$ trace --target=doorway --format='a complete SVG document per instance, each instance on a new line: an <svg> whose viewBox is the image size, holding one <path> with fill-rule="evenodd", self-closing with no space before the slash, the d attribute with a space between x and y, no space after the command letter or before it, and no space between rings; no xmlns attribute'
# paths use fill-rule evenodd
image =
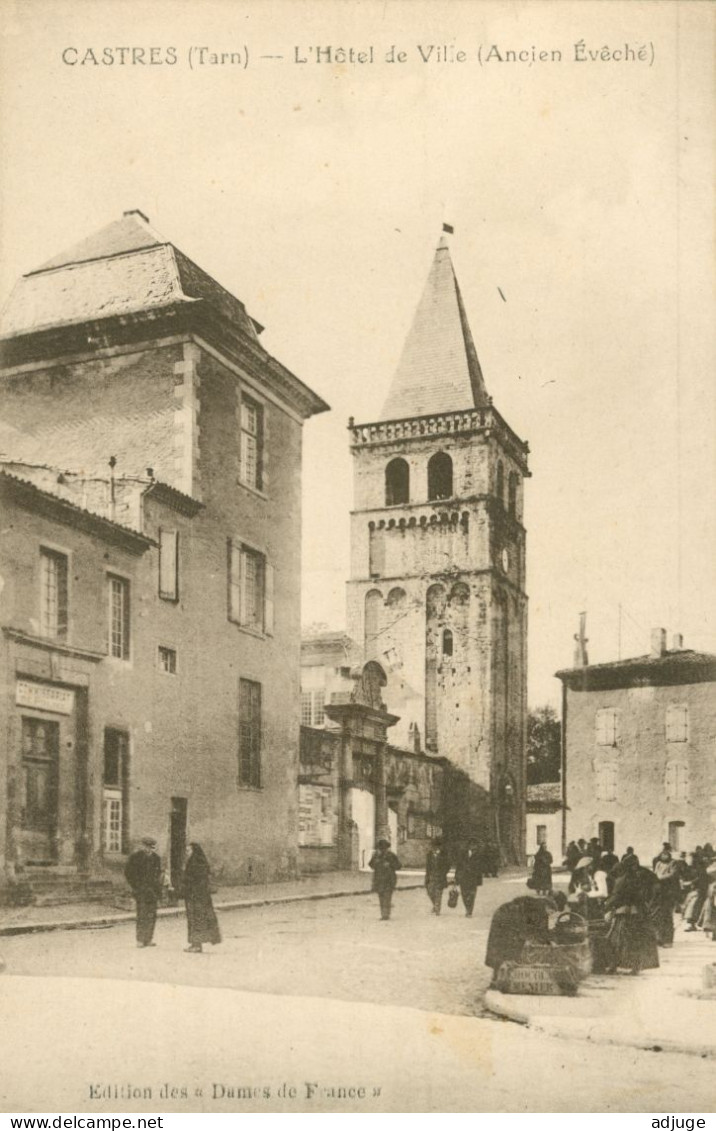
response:
<svg viewBox="0 0 716 1131"><path fill-rule="evenodd" d="M176 894L180 894L185 860L187 841L187 821L188 799L174 796L171 800L170 825L170 883Z"/></svg>
<svg viewBox="0 0 716 1131"><path fill-rule="evenodd" d="M598 826L598 835L599 841L603 849L608 852L613 853L615 841L615 833L614 822L608 821L601 821Z"/></svg>
<svg viewBox="0 0 716 1131"><path fill-rule="evenodd" d="M30 865L47 865L57 862L58 799L59 722L39 718L22 716L22 800L21 841L25 862Z"/></svg>
<svg viewBox="0 0 716 1131"><path fill-rule="evenodd" d="M668 841L673 851L675 852L680 850L682 846L683 830L685 826L685 822L680 820L668 822Z"/></svg>

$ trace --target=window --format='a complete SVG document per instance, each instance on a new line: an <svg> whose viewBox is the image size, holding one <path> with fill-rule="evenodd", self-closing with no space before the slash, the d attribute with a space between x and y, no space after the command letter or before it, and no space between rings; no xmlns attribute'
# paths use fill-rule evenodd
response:
<svg viewBox="0 0 716 1131"><path fill-rule="evenodd" d="M175 649L163 646L159 646L158 651L158 665L161 671L172 675L176 674L176 668L177 654Z"/></svg>
<svg viewBox="0 0 716 1131"><path fill-rule="evenodd" d="M108 575L109 607L109 645L108 650L110 656L125 660L129 659L130 651L130 590L129 583L126 579L113 575Z"/></svg>
<svg viewBox="0 0 716 1131"><path fill-rule="evenodd" d="M500 504L504 505L504 469L502 461L500 459L497 463L496 474L496 485L495 492Z"/></svg>
<svg viewBox="0 0 716 1131"><path fill-rule="evenodd" d="M164 599L177 601L179 596L178 583L178 532L174 530L159 529L159 596Z"/></svg>
<svg viewBox="0 0 716 1131"><path fill-rule="evenodd" d="M128 785L128 736L125 732L111 728L106 728L104 735L103 821L103 844L105 853L121 853L126 851L128 838L126 797Z"/></svg>
<svg viewBox="0 0 716 1131"><path fill-rule="evenodd" d="M452 497L453 489L453 467L451 457L442 451L433 455L428 462L428 499L433 501Z"/></svg>
<svg viewBox="0 0 716 1131"><path fill-rule="evenodd" d="M435 817L432 813L418 811L410 807L407 813L407 838L412 839L431 839L442 834L440 826L435 823Z"/></svg>
<svg viewBox="0 0 716 1131"><path fill-rule="evenodd" d="M442 635L442 652L444 656L453 656L453 635L451 630L445 629Z"/></svg>
<svg viewBox="0 0 716 1131"><path fill-rule="evenodd" d="M263 407L247 396L242 395L241 402L240 466L240 480L247 485L256 489L262 488L263 432Z"/></svg>
<svg viewBox="0 0 716 1131"><path fill-rule="evenodd" d="M301 725L319 727L323 726L325 717L324 709L325 701L325 693L324 689L318 689L311 691L301 691Z"/></svg>
<svg viewBox="0 0 716 1131"><path fill-rule="evenodd" d="M538 824L536 827L536 844L539 846L547 844L547 826L544 824Z"/></svg>
<svg viewBox="0 0 716 1131"><path fill-rule="evenodd" d="M261 683L240 678L239 685L239 770L238 779L240 785L259 788L261 784Z"/></svg>
<svg viewBox="0 0 716 1131"><path fill-rule="evenodd" d="M619 738L618 725L618 711L613 708L605 708L596 711L596 741L598 745L605 746L616 746Z"/></svg>
<svg viewBox="0 0 716 1131"><path fill-rule="evenodd" d="M602 801L615 801L617 798L617 780L618 774L616 765L612 763L603 763L597 766L596 773L596 799Z"/></svg>
<svg viewBox="0 0 716 1131"><path fill-rule="evenodd" d="M273 568L267 565L264 555L239 543L229 542L229 618L243 627L269 634L273 634Z"/></svg>
<svg viewBox="0 0 716 1131"><path fill-rule="evenodd" d="M666 801L687 801L689 794L689 769L687 764L678 762L671 762L666 765L665 782Z"/></svg>
<svg viewBox="0 0 716 1131"><path fill-rule="evenodd" d="M68 621L68 560L66 555L41 547L41 602L40 629L42 637L63 638L67 637Z"/></svg>
<svg viewBox="0 0 716 1131"><path fill-rule="evenodd" d="M387 506L402 504L409 502L409 478L410 474L408 462L401 458L395 458L388 463L385 473L385 502Z"/></svg>
<svg viewBox="0 0 716 1131"><path fill-rule="evenodd" d="M677 742L688 742L688 707L684 705L671 705L667 708L666 715L666 741L670 743Z"/></svg>
<svg viewBox="0 0 716 1131"><path fill-rule="evenodd" d="M517 517L517 499L518 477L516 473L510 472L508 480L508 509L510 516Z"/></svg>

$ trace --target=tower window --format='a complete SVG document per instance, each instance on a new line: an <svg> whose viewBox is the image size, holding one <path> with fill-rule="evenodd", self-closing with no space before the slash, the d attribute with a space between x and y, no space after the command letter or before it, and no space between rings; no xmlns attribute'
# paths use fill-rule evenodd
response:
<svg viewBox="0 0 716 1131"><path fill-rule="evenodd" d="M518 477L515 472L510 472L508 480L508 510L511 517L517 517L517 499Z"/></svg>
<svg viewBox="0 0 716 1131"><path fill-rule="evenodd" d="M428 497L429 501L451 498L453 493L453 467L451 457L443 452L438 452L431 457L428 463Z"/></svg>
<svg viewBox="0 0 716 1131"><path fill-rule="evenodd" d="M409 480L410 472L408 463L403 458L395 458L388 463L385 470L385 505L390 506L402 504L409 502Z"/></svg>
<svg viewBox="0 0 716 1131"><path fill-rule="evenodd" d="M442 637L442 652L444 656L453 656L453 635L450 629L444 629Z"/></svg>
<svg viewBox="0 0 716 1131"><path fill-rule="evenodd" d="M504 506L504 469L502 461L500 459L497 464L496 473L496 484L495 493L500 503Z"/></svg>

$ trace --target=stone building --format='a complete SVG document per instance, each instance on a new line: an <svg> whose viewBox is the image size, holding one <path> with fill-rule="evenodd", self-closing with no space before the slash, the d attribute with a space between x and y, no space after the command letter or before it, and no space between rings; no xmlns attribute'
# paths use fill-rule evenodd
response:
<svg viewBox="0 0 716 1131"><path fill-rule="evenodd" d="M459 820L464 830L497 839L504 860L520 860L524 851L527 599L525 591L525 531L523 523L523 483L528 474L528 449L500 416L487 392L445 237L441 238L427 282L380 416L373 423L349 425L354 463L354 507L351 517L351 578L348 585L348 634L363 647L365 660L377 660L388 673L386 699L399 720L394 741L404 747L416 729L427 752L447 758L464 777L465 810Z"/></svg>
<svg viewBox="0 0 716 1131"><path fill-rule="evenodd" d="M688 850L716 838L716 656L685 649L679 636L670 651L666 647L666 631L657 628L652 635L651 654L609 663L579 666L556 673L563 686L563 784L565 792L565 841L598 835L603 845L622 853L630 844L641 858L650 862L665 840L676 850Z"/></svg>
<svg viewBox="0 0 716 1131"><path fill-rule="evenodd" d="M299 799L299 857L302 872L366 868L378 835L385 831L406 867L423 867L431 839L444 831L443 825L449 818L449 801L446 792L450 776L444 761L422 751L414 733L410 747L397 746L392 739L400 721L382 700L381 690L387 682L384 670L372 661L367 670L375 676L372 703L376 711L368 711L366 668L356 661L360 651L343 632L325 632L304 638L301 651L302 720L298 785Z"/></svg>
<svg viewBox="0 0 716 1131"><path fill-rule="evenodd" d="M296 869L300 617L301 442L303 421L328 406L262 347L259 325L240 302L153 230L142 213L132 212L20 279L3 313L0 382L0 436L3 538L0 547L0 729L0 848L3 886L60 876L116 876L134 839L152 832L175 872L188 836L202 842L220 879L250 881L290 876Z"/></svg>

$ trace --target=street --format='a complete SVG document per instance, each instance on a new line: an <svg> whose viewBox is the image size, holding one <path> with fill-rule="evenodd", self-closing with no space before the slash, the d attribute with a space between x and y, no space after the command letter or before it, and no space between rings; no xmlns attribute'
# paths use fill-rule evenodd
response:
<svg viewBox="0 0 716 1131"><path fill-rule="evenodd" d="M199 955L187 953L184 918L163 918L158 923L155 949L137 950L132 924L101 930L60 931L2 939L7 971L0 979L0 1006L13 1023L0 1031L1 1099L5 1111L577 1111L712 1110L713 1062L694 1056L567 1040L487 1016L481 1002L490 974L482 964L490 915L496 905L524 891L522 878L486 881L471 921L461 908L433 917L424 890L397 892L393 920L381 922L375 896L354 896L220 913L224 943Z"/></svg>
<svg viewBox="0 0 716 1131"><path fill-rule="evenodd" d="M424 1010L472 1016L482 1013L482 997L492 974L483 964L487 928L495 906L523 891L520 882L488 880L479 892L473 919L466 919L462 906L450 911L444 904L442 916L434 917L423 889L396 893L392 920L380 921L376 896L340 898L219 913L224 942L214 949L208 945L202 955L185 954L186 924L183 917L159 919L153 949L136 950L133 924L105 930L61 932L4 939L1 948L10 974L127 978L184 985L221 987L273 994L322 997L405 1006Z"/></svg>

